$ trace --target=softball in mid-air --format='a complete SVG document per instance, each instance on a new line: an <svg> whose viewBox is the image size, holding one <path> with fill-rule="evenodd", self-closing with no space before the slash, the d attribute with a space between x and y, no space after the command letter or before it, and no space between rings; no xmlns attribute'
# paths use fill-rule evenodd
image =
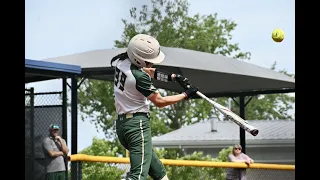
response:
<svg viewBox="0 0 320 180"><path fill-rule="evenodd" d="M272 33L272 39L276 42L282 42L283 40L285 35L283 30L279 29L275 29Z"/></svg>

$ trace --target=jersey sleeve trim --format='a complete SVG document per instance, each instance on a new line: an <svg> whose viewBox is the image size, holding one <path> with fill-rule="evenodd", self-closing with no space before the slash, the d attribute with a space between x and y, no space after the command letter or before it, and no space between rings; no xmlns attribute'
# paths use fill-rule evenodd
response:
<svg viewBox="0 0 320 180"><path fill-rule="evenodd" d="M153 84L149 75L145 73L142 73L141 76L139 76L136 80L136 89L140 92L146 97L147 97L154 92L158 91L157 90L153 85Z"/></svg>

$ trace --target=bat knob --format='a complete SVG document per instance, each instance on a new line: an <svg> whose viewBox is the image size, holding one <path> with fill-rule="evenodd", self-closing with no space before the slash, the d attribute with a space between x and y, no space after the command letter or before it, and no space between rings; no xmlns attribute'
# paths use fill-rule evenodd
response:
<svg viewBox="0 0 320 180"><path fill-rule="evenodd" d="M254 136L258 135L259 131L258 129L254 129L253 131L252 129L250 133Z"/></svg>

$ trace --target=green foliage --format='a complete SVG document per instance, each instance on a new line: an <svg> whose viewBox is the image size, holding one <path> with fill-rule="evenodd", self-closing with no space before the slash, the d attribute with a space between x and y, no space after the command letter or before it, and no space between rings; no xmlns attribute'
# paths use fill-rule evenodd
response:
<svg viewBox="0 0 320 180"><path fill-rule="evenodd" d="M121 176L121 175L125 173L125 170L120 169L116 166L113 164L105 163L101 162L82 162L82 179L85 180L103 180L107 179L114 180L119 180ZM119 151L118 146L115 146L113 142L102 139L97 138L93 138L93 140L92 145L79 152L79 154L84 154L98 156L119 156Z"/></svg>
<svg viewBox="0 0 320 180"><path fill-rule="evenodd" d="M186 180L205 179L224 180L225 178L225 169L223 168L204 167L188 166L166 166L167 174L169 178L177 180ZM189 160L206 161L210 161L217 162L221 160L217 159L213 159L210 155L205 156L202 152L195 152L190 155L187 155L180 158L176 158L179 160Z"/></svg>
<svg viewBox="0 0 320 180"><path fill-rule="evenodd" d="M163 148L155 148L153 149L156 154L157 155L159 159L161 159L165 158L165 154L167 153L165 149Z"/></svg>
<svg viewBox="0 0 320 180"><path fill-rule="evenodd" d="M232 39L231 33L235 30L236 23L227 19L219 19L216 13L213 15L203 15L197 14L191 17L188 16L189 6L188 2L185 0L172 0L174 1L162 0L158 1L152 0L150 6L143 5L139 11L136 6L130 9L131 20L122 19L125 26L121 42L118 40L115 41L115 47L126 47L131 38L138 33L145 33L156 37L162 46L171 47L177 47L205 52L214 53L229 56L233 55L234 58L241 59L250 59L250 52L239 52L240 49L238 44L231 44L228 41Z"/></svg>
<svg viewBox="0 0 320 180"><path fill-rule="evenodd" d="M118 168L105 163L91 162L93 163L87 163L86 166L82 165L82 179L85 180L107 180L105 179L112 180L120 180L122 175L125 173L125 170L122 170Z"/></svg>
<svg viewBox="0 0 320 180"><path fill-rule="evenodd" d="M246 119L253 120L270 120L275 119L279 120L288 119L295 119L294 115L290 114L290 110L293 110L293 105L295 102L295 97L285 93L280 93L282 94L273 94L259 95L245 98L245 102L249 101L251 102L246 105L246 110L245 115ZM239 114L239 108L237 104L233 103L232 107L232 111L233 111L238 114ZM290 74L285 70L279 70L278 72L282 73L291 77L294 78L295 76L294 74ZM276 62L274 62L271 67L271 71L276 69ZM239 98L235 98L236 101L239 102Z"/></svg>
<svg viewBox="0 0 320 180"><path fill-rule="evenodd" d="M82 114L81 116L82 120L89 120L96 125L97 128L101 127L108 139L114 137L114 133L113 126L114 128L115 110L114 99L113 86L113 82L102 81L90 79L90 80L86 79L81 85L79 89L78 95L78 99L79 109Z"/></svg>
<svg viewBox="0 0 320 180"><path fill-rule="evenodd" d="M114 156L112 157L118 156L120 155L118 146L115 146L113 141L107 141L104 139L94 137L92 143L92 145L86 148L79 152L79 154L84 154L98 156Z"/></svg>
<svg viewBox="0 0 320 180"><path fill-rule="evenodd" d="M219 153L217 157L217 161L218 160L222 162L226 162L230 161L228 160L228 156L231 152L232 153L233 148L231 145L230 147L222 149Z"/></svg>

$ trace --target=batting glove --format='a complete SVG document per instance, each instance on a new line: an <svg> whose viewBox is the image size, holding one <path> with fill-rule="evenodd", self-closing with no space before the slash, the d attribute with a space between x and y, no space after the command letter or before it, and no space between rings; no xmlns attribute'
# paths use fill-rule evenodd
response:
<svg viewBox="0 0 320 180"><path fill-rule="evenodd" d="M175 82L176 81L186 90L190 87L188 86L192 86L191 85L188 78L185 77L179 74L176 74L174 80L175 78Z"/></svg>
<svg viewBox="0 0 320 180"><path fill-rule="evenodd" d="M186 95L185 99L189 99L191 97L196 94L196 93L199 89L197 87L189 85L189 88L185 90L187 91L184 92L185 97Z"/></svg>

